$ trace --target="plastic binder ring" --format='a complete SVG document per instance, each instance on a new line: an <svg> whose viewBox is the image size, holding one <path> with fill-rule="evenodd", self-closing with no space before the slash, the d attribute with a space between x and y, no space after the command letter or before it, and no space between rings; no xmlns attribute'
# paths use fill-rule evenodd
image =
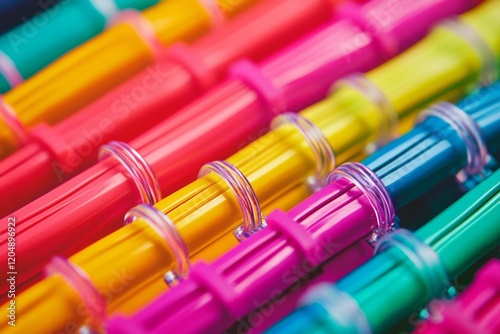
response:
<svg viewBox="0 0 500 334"><path fill-rule="evenodd" d="M431 247L424 243L411 232L404 229L400 229L392 233L385 236L377 243L375 250L375 254L381 253L392 247L397 247L397 249L403 253L405 257L409 259L415 267L422 280L425 284L432 298L452 296L456 294L455 290L452 286L450 278L437 253ZM443 290L445 293L443 296Z"/></svg>
<svg viewBox="0 0 500 334"><path fill-rule="evenodd" d="M473 47L481 58L483 64L482 68L482 72L479 79L480 86L488 86L495 82L498 78L499 72L498 74L497 62L495 54L491 49L477 33L467 25L455 19L450 19L442 22L440 25L454 32L464 39L468 43Z"/></svg>
<svg viewBox="0 0 500 334"><path fill-rule="evenodd" d="M236 238L240 241L244 240L254 233L266 227L257 197L250 183L242 173L236 167L229 163L224 161L214 161L203 166L199 172L198 177L202 177L210 173L214 173L227 183L237 200L241 210L243 218L243 225L237 228L234 233Z"/></svg>
<svg viewBox="0 0 500 334"><path fill-rule="evenodd" d="M311 288L301 300L299 305L303 306L318 305L324 309L328 315L332 332L348 334L371 334L372 332L367 319L364 313L361 309L356 301L350 295L345 292L340 290L334 285L326 283L320 283Z"/></svg>
<svg viewBox="0 0 500 334"><path fill-rule="evenodd" d="M24 79L13 60L6 54L0 50L0 74L2 74L12 89L22 83Z"/></svg>
<svg viewBox="0 0 500 334"><path fill-rule="evenodd" d="M393 230L395 218L395 212L391 198L386 189L383 183L375 173L361 163L349 162L340 166L333 171L328 178L326 182L330 183L340 178L346 178L356 185L365 195L368 199L375 213L378 226L373 233L369 241L372 245L379 240L380 237Z"/></svg>
<svg viewBox="0 0 500 334"><path fill-rule="evenodd" d="M433 116L439 118L450 125L456 131L463 141L465 145L467 154L467 164L456 176L457 180L467 188L467 181L475 178L478 183L491 173L487 167L490 158L484 138L479 127L473 119L466 113L458 107L448 102L441 102L430 107L421 114L418 119L418 123L425 121L428 117Z"/></svg>
<svg viewBox="0 0 500 334"><path fill-rule="evenodd" d="M382 120L382 128L380 129L378 137L374 143L369 143L366 148L366 152L370 154L380 147L388 143L396 137L398 124L398 116L392 104L380 89L362 73L353 73L343 78L333 85L332 90L333 92L343 86L348 86L355 89L361 93L376 105Z"/></svg>
<svg viewBox="0 0 500 334"><path fill-rule="evenodd" d="M315 175L307 179L307 181L312 192L318 191L324 187L327 178L329 174L336 165L336 158L334 152L325 136L323 134L312 122L298 114L292 113L286 113L275 117L271 124L272 129L285 125L291 125L297 128L305 139L312 150L316 163L316 168Z"/></svg>
<svg viewBox="0 0 500 334"><path fill-rule="evenodd" d="M28 136L26 131L23 125L17 116L13 108L3 99L0 94L0 118L6 123L18 145L24 144L27 140Z"/></svg>
<svg viewBox="0 0 500 334"><path fill-rule="evenodd" d="M206 9L210 16L212 21L212 25L216 27L221 25L225 20L225 17L217 2L214 0L199 0L199 1L202 5Z"/></svg>
<svg viewBox="0 0 500 334"><path fill-rule="evenodd" d="M143 202L152 205L158 202L161 198L161 192L159 183L153 171L149 165L140 154L127 144L117 141L113 141L108 144L102 146L99 151L99 160L101 160L108 156L111 156L119 162L125 168L132 178L138 189Z"/></svg>
<svg viewBox="0 0 500 334"><path fill-rule="evenodd" d="M139 12L135 10L130 9L124 11L120 13L110 21L110 27L112 27L122 23L125 23L131 25L141 37L145 41L149 47L155 59L158 59L164 49L163 45L161 44L156 35L154 28L150 22Z"/></svg>
<svg viewBox="0 0 500 334"><path fill-rule="evenodd" d="M99 333L103 331L103 325L106 318L106 303L103 297L98 290L93 284L87 274L80 268L70 262L66 259L61 257L54 257L45 268L46 275L60 275L66 283L68 283L80 297L83 302L88 313L87 323L85 326L88 331L92 333Z"/></svg>
<svg viewBox="0 0 500 334"><path fill-rule="evenodd" d="M166 272L164 276L165 283L170 287L176 286L182 279L186 278L190 269L189 252L187 246L178 231L173 221L166 215L151 205L145 204L141 204L128 211L125 217L125 224L129 224L138 219L139 219L147 223L167 244L174 258L175 268Z"/></svg>
<svg viewBox="0 0 500 334"><path fill-rule="evenodd" d="M90 0L91 5L100 13L105 17L107 21L111 20L119 14L120 10L116 3L115 4L115 0Z"/></svg>

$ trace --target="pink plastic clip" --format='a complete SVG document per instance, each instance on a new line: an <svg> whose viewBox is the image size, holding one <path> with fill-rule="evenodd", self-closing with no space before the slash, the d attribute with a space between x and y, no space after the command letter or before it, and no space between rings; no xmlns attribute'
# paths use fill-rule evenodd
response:
<svg viewBox="0 0 500 334"><path fill-rule="evenodd" d="M338 17L349 19L356 23L360 28L372 38L380 50L384 60L390 59L398 53L398 38L386 32L384 33L372 33L369 28L373 22L362 13L362 6L356 3L348 2L338 7Z"/></svg>
<svg viewBox="0 0 500 334"><path fill-rule="evenodd" d="M283 235L295 245L297 249L301 251L304 258L308 260L313 267L319 266L322 262L316 255L317 251L322 248L304 226L296 222L292 219L284 212L280 210L275 210L270 214L269 214L266 220L269 228L273 229Z"/></svg>
<svg viewBox="0 0 500 334"><path fill-rule="evenodd" d="M264 103L265 103L275 116L284 113L286 110L286 100L281 90L276 87L271 80L262 73L261 69L249 60L244 60L236 62L231 68L230 73L231 77L242 81L256 92Z"/></svg>
<svg viewBox="0 0 500 334"><path fill-rule="evenodd" d="M167 48L169 49L166 54L168 58L186 69L193 77L196 81L199 87L201 92L207 91L214 86L217 81L216 74L208 68L200 58L191 50L189 46L181 42L179 42Z"/></svg>

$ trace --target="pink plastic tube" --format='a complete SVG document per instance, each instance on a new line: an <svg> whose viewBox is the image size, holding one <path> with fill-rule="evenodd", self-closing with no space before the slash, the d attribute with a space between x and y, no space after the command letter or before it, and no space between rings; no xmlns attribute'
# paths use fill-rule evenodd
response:
<svg viewBox="0 0 500 334"><path fill-rule="evenodd" d="M454 333L471 334L481 333L484 334L495 334L500 333L500 259L493 259L477 273L474 282L461 294L453 302L434 301L429 305L430 315L427 321L423 322L416 327L414 334L450 334Z"/></svg>
<svg viewBox="0 0 500 334"><path fill-rule="evenodd" d="M260 307L251 311L243 317L239 317L231 327L230 332L238 333L255 334L261 333L278 322L297 308L309 288L315 284L336 282L370 259L373 255L374 250L366 238L362 238L341 251L319 268L310 269L306 267L291 273L287 276L296 280L289 288L283 291L281 295L276 295L275 300L265 300L259 301Z"/></svg>
<svg viewBox="0 0 500 334"><path fill-rule="evenodd" d="M122 226L125 213L131 208L143 202L154 204L156 200L178 189L195 178L200 167L208 161L224 159L238 149L250 138L255 138L267 128L273 115L292 109L298 109L325 96L332 82L350 72L367 70L382 62L387 55L381 41L390 38L395 42L402 38L410 38L414 41L424 35L430 24L429 18L439 19L452 11L464 9L466 1L459 8L452 5L444 6L442 1L429 0L410 7L417 12L402 10L383 30L375 32L373 36L358 26L357 20L339 18L257 66L248 61L242 61L233 65L230 70L232 78L157 126L129 143L142 157L137 163L141 170L146 170L146 164L157 181L157 186L149 182L149 195L145 197L142 191L138 191L137 180L114 159L105 159L42 197L12 214L18 218L17 255L19 259L17 280L18 290L40 278L44 266L54 254L69 256ZM365 43L347 54L343 47L358 35L363 34ZM419 19L420 25L413 25L413 35L406 31L398 33L400 24L406 25L406 17L414 20L417 16L427 20ZM360 7L358 13L350 6L342 10L340 15L354 16L367 11L366 7ZM371 9L376 3L384 9L391 0L378 0L368 3ZM2 245L6 242L5 228L2 232ZM2 293L8 286L2 283ZM134 122L141 122L138 115Z"/></svg>
<svg viewBox="0 0 500 334"><path fill-rule="evenodd" d="M360 164L350 163L341 166L332 174L334 182L307 199L287 213L277 210L266 218L267 227L249 238L210 265L200 262L192 267L188 278L153 302L131 318L114 317L107 324L106 329L109 334L176 333L204 333L208 328L212 332L224 332L234 323L268 301L282 298L278 308L288 305L292 309L296 304L283 292L303 290L306 286L299 281L313 275L319 265L342 252L349 252L348 247L356 243L367 244L392 229L395 215L391 200L381 180L367 168ZM337 274L346 272L353 267L344 257L342 267L336 267ZM353 252L348 260L354 264L365 259L365 254L359 258ZM280 314L274 309L264 321L276 320Z"/></svg>
<svg viewBox="0 0 500 334"><path fill-rule="evenodd" d="M128 141L151 128L221 82L226 77L229 66L235 61L245 57L252 60L261 60L322 24L330 20L334 14L334 7L331 0L269 0L257 5L220 28L215 30L191 45L177 44L169 48L166 55L144 70L76 114L54 126L42 124L29 131L26 145L13 155L0 162L0 192L1 196L0 217L3 217L42 195L96 162L99 147L111 140Z"/></svg>
<svg viewBox="0 0 500 334"><path fill-rule="evenodd" d="M28 144L16 153L0 163L0 194L8 194L3 200L0 209L0 217L7 215L39 197L96 162L98 147L112 140L129 141L155 125L221 80L232 61L244 57L257 61L288 43L296 36L327 20L333 12L324 1L277 1L268 1L245 14L227 27L209 35L191 47L179 45L173 47L165 59L159 61L135 77L72 117L53 127L42 125L32 130L28 139ZM479 0L443 1L429 0L399 4L384 0L374 0L360 8L352 4L342 6L337 17L351 18L351 22L345 30L352 29L349 39L342 37L336 43L338 52L351 62L346 70L366 71L371 67L355 65L359 63L380 62L411 45L425 34L428 26L447 16L461 13L473 7ZM297 111L324 96L333 75L344 73L343 69L333 64L321 74L318 70L314 78L306 72L304 61L322 61L323 59L301 59L297 56L294 61L275 65L264 74L271 78L289 99L287 107L290 111ZM310 45L316 48L331 48L331 40L325 39L325 44ZM355 33L352 24L359 26L361 30ZM373 43L378 45L377 52L373 54ZM321 56L321 50L311 50L308 54L316 52ZM298 89L300 94L292 94Z"/></svg>

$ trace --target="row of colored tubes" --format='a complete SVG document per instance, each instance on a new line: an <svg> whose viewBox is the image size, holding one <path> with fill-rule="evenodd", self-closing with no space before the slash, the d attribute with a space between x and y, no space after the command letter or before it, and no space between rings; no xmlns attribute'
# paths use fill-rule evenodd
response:
<svg viewBox="0 0 500 334"><path fill-rule="evenodd" d="M500 0L453 0L398 1L386 0L233 0L203 1L62 0L44 3L25 0L26 6L0 5L0 17L10 17L0 38L0 117L0 171L1 261L6 265L7 279L0 283L2 308L8 317L0 325L0 333L75 333L81 331L116 333L401 333L500 333L500 251L500 81Z"/></svg>

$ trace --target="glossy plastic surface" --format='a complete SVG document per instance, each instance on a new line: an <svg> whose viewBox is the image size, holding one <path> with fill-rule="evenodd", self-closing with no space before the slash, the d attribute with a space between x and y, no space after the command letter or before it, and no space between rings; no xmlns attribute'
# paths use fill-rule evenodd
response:
<svg viewBox="0 0 500 334"><path fill-rule="evenodd" d="M388 97L402 120L412 119L415 111L438 97L456 98L465 92L478 79L481 63L473 49L458 36L446 30L436 29L429 37L402 55L369 73L370 78ZM161 279L172 264L165 246L142 221L137 222L119 230L72 257L71 261L84 268L99 289L105 290L116 271L125 270L129 279L126 287L110 297L108 311L120 310L128 312L137 308L165 289ZM277 208L287 210L308 196L305 180L315 169L314 158L303 137L292 127L281 127L264 136L229 159L248 178L254 189L265 213ZM159 202L156 207L169 215L179 229L193 258L212 260L236 244L232 231L241 221L241 214L236 201L225 184L213 175L207 175ZM376 139L383 120L375 104L353 88L344 85L322 102L306 110L303 114L321 130L332 146L339 162L363 157L367 145ZM45 254L38 251L39 259L33 259L34 252L25 249L33 260L28 265L33 267L52 252L61 253L66 246L69 253L96 237L120 226L119 215L115 215L116 223L95 225L95 219L104 219L94 209L79 211L77 206L70 205L52 215L51 209L46 212L52 217L43 221L44 230L67 235L68 244L56 245ZM107 208L120 211L137 204L136 200L125 196L131 185L115 166L111 164L104 170L92 168L89 173L101 179L99 189L93 187L86 190L88 196L101 198L107 204ZM59 284L56 277L51 277L24 294L29 300L25 304L40 305L40 300L35 296L44 296L44 309L61 308L61 318L81 323L84 317L73 312L81 302L63 285ZM17 237L30 239L30 245L46 245L48 234L35 233L37 223L34 218ZM143 153L154 169L159 160L147 154L154 151L153 147ZM202 141L199 151L208 152L212 141ZM95 227L90 235L86 234L89 224ZM183 132L170 131L177 139ZM53 195L63 195L62 186ZM78 224L68 224L69 219L74 219ZM163 162L171 166L173 159ZM29 316L41 316L38 311ZM160 180L165 174L156 173ZM422 70L414 71L420 63ZM23 272L27 273L31 267L26 267ZM135 293L136 289L141 289L141 294ZM430 84L442 81L442 85ZM78 239L70 237L74 232ZM38 273L30 271L34 278ZM249 124L245 119L240 124ZM224 89L235 89L230 85ZM65 227L64 231L55 229Z"/></svg>

